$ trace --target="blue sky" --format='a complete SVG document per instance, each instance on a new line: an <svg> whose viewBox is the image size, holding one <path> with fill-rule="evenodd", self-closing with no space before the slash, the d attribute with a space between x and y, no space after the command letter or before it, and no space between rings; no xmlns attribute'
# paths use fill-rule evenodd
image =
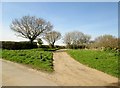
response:
<svg viewBox="0 0 120 88"><path fill-rule="evenodd" d="M54 26L54 30L61 32L63 36L66 32L74 31L77 30L86 34L88 34L92 36L92 40L93 39L98 36L105 34L109 34L113 35L117 37L118 35L118 3L116 2L58 2L31 2L13 2L5 2L3 3L2 4L2 40L20 41L26 39L19 38L15 36L15 32L11 31L11 30L9 27L13 19L17 18L21 18L23 16L27 15L39 17L51 22ZM64 41L60 40L55 44L62 44L62 42Z"/></svg>

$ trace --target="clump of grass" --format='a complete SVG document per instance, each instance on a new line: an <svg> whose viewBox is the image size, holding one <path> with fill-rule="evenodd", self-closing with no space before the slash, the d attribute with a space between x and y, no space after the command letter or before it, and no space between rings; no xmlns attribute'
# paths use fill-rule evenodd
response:
<svg viewBox="0 0 120 88"><path fill-rule="evenodd" d="M67 51L68 53L69 54L75 59L81 63L93 68L97 69L104 72L114 76L118 77L118 55L117 53L109 52L102 51L90 50L69 50Z"/></svg>
<svg viewBox="0 0 120 88"><path fill-rule="evenodd" d="M53 71L53 56L52 52L44 51L40 49L31 49L27 50L2 50L2 58L8 60L15 62L24 64L33 68L40 70L51 72Z"/></svg>

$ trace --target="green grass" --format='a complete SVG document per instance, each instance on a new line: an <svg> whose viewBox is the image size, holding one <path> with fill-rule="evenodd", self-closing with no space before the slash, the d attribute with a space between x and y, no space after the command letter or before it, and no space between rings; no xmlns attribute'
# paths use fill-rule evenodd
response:
<svg viewBox="0 0 120 88"><path fill-rule="evenodd" d="M54 71L53 70L53 56L52 52L44 51L41 49L27 49L29 50L25 49L27 50L2 50L2 58L8 60L19 63L29 66L36 69L45 71L50 72Z"/></svg>
<svg viewBox="0 0 120 88"><path fill-rule="evenodd" d="M2 49L0 47L0 59L2 56Z"/></svg>
<svg viewBox="0 0 120 88"><path fill-rule="evenodd" d="M70 56L72 57L81 63L93 68L97 69L106 73L110 74L110 75L118 77L118 55L117 53L109 52L102 51L88 50L68 50L68 52L67 50L68 54L72 55Z"/></svg>

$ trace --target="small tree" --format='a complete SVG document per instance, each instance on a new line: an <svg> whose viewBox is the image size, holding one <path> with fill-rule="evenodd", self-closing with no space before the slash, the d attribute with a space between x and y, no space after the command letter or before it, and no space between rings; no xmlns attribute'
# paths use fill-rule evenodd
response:
<svg viewBox="0 0 120 88"><path fill-rule="evenodd" d="M39 45L37 46L41 47L43 43L42 39L41 38L37 38L37 41Z"/></svg>
<svg viewBox="0 0 120 88"><path fill-rule="evenodd" d="M56 31L51 31L51 32L44 34L46 35L42 38L45 40L49 43L50 47L54 48L54 46L55 42L61 38L61 33Z"/></svg>
<svg viewBox="0 0 120 88"><path fill-rule="evenodd" d="M72 42L71 32L67 32L69 33L66 33L63 39L65 44L66 44L69 49L71 47L69 46L73 43Z"/></svg>
<svg viewBox="0 0 120 88"><path fill-rule="evenodd" d="M20 19L17 19L13 20L11 25L10 26L11 29L17 33L18 33L18 36L29 39L31 43L32 45L33 43L33 42L36 38L44 33L45 33L52 30L53 26L49 23L51 22L46 22L46 21L40 18L36 18L35 16L24 16Z"/></svg>

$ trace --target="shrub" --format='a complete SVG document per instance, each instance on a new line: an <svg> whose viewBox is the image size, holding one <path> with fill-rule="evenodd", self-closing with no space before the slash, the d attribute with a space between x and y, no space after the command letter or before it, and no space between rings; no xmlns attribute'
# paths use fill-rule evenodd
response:
<svg viewBox="0 0 120 88"><path fill-rule="evenodd" d="M41 48L49 48L49 46L47 45L41 45L40 49Z"/></svg>
<svg viewBox="0 0 120 88"><path fill-rule="evenodd" d="M103 51L108 51L108 52L112 51L112 48L108 47L103 49L105 50Z"/></svg>
<svg viewBox="0 0 120 88"><path fill-rule="evenodd" d="M85 49L86 45L69 45L69 47L67 48L74 49Z"/></svg>
<svg viewBox="0 0 120 88"><path fill-rule="evenodd" d="M103 51L115 53L115 55L119 55L119 49L115 48L113 49L109 47L108 48L104 48Z"/></svg>
<svg viewBox="0 0 120 88"><path fill-rule="evenodd" d="M55 48L61 49L65 49L67 47L63 46L56 45Z"/></svg>

